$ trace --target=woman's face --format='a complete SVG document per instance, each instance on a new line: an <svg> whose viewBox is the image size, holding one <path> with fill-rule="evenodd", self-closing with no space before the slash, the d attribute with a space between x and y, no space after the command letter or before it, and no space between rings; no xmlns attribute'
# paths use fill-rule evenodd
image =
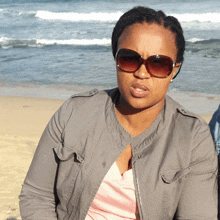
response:
<svg viewBox="0 0 220 220"><path fill-rule="evenodd" d="M128 73L121 70L117 67L117 77L118 85L121 95L120 104L136 109L147 109L152 107L156 107L162 108L164 102L164 98L168 88L170 81L175 74L179 67L174 67L172 73L166 78L157 78L150 75L146 69L145 65L141 65L141 66L136 72L132 73ZM133 50L137 52L145 59L153 55L164 55L170 57L175 63L177 54L177 49L175 43L175 37L173 33L169 30L157 24L137 23L126 28L122 33L118 41L118 49L122 49L121 48Z"/></svg>

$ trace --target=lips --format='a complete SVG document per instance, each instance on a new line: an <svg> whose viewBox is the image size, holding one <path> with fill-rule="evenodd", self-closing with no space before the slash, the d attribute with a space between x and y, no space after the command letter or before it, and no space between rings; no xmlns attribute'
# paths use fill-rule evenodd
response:
<svg viewBox="0 0 220 220"><path fill-rule="evenodd" d="M147 86L141 83L135 83L133 84L132 84L130 88L131 88L131 92L132 96L138 98L142 98L146 97L149 92L149 90Z"/></svg>

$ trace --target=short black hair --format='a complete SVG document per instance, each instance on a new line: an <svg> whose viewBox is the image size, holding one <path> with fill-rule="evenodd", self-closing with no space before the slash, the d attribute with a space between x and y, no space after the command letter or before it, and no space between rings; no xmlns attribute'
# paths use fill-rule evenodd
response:
<svg viewBox="0 0 220 220"><path fill-rule="evenodd" d="M118 40L124 30L129 26L136 23L141 23L145 22L151 24L151 23L155 23L164 27L168 29L175 34L176 40L177 53L177 57L176 62L178 63L182 63L184 58L183 59L183 55L185 50L185 41L182 28L179 22L175 17L171 16L166 16L163 11L156 11L153 9L148 8L139 6L140 7L135 7L123 14L117 22L113 30L112 37L112 52L114 57L114 59L116 54L118 45Z"/></svg>

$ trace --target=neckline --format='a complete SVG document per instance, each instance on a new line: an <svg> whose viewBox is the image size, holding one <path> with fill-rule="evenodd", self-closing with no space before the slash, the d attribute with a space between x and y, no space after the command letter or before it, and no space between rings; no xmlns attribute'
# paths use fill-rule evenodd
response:
<svg viewBox="0 0 220 220"><path fill-rule="evenodd" d="M117 168L117 173L119 174L116 174L120 176L120 179L123 179L128 173L132 172L132 168L126 171L122 174L121 174L118 166L117 165L116 160L113 164L114 167L115 165L115 171Z"/></svg>
<svg viewBox="0 0 220 220"><path fill-rule="evenodd" d="M165 108L166 98L163 108L154 121L150 126L150 127L138 135L134 137L131 136L125 129L118 120L115 108L115 105L117 105L118 100L120 96L120 93L118 88L112 90L112 92L108 95L110 96L106 106L106 122L109 128L109 132L110 132L113 139L116 143L119 148L124 148L120 150L123 150L130 144L132 148L138 146L144 141L152 140L152 136L153 138L157 132L159 125L163 118L165 112Z"/></svg>

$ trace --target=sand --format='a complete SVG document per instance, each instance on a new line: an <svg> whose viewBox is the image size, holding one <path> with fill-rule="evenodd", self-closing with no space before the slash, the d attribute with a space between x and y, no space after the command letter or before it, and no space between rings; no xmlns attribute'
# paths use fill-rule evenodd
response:
<svg viewBox="0 0 220 220"><path fill-rule="evenodd" d="M0 96L0 167L1 171L0 178L0 220L10 219L10 217L16 217L17 219L21 219L19 215L18 195L20 194L21 187L31 162L35 150L40 137L46 125L51 117L64 101L62 100L58 100L34 98L20 97ZM211 114L203 114L202 116L208 123L211 118Z"/></svg>
<svg viewBox="0 0 220 220"><path fill-rule="evenodd" d="M4 220L10 217L15 216L19 219L18 195L20 194L21 187L32 159L35 150L40 137L48 121L54 113L64 101L62 100L52 100L32 98L14 97L8 97L0 96L0 167L1 171L0 178L0 220Z"/></svg>

